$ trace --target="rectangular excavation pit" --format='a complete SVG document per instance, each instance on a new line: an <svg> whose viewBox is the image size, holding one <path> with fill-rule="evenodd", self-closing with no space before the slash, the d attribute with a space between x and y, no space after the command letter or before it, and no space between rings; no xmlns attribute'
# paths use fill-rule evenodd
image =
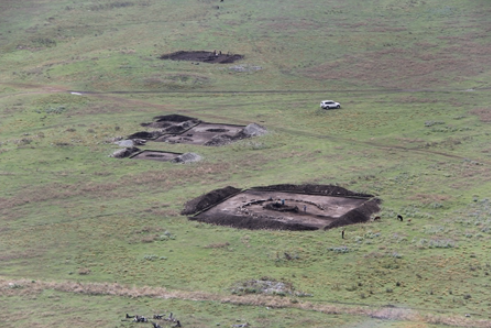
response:
<svg viewBox="0 0 491 328"><path fill-rule="evenodd" d="M380 200L375 198L371 195L362 195L349 192L345 193L332 192L322 195L325 191L314 194L310 194L301 191L285 190L281 184L279 190L268 190L264 188L254 188L225 197L223 200L204 209L198 214L190 219L214 224L231 226L239 228L254 229L304 230L328 229L339 226L367 221L373 213L378 212ZM339 187L333 187L329 190L334 190ZM209 195L213 195L212 191Z"/></svg>
<svg viewBox="0 0 491 328"><path fill-rule="evenodd" d="M182 133L178 134L165 134L152 141L174 143L181 143L203 145L211 141L222 137L227 139L226 135L231 137L236 136L239 132L243 130L245 126L240 125L213 123L202 122L197 125Z"/></svg>

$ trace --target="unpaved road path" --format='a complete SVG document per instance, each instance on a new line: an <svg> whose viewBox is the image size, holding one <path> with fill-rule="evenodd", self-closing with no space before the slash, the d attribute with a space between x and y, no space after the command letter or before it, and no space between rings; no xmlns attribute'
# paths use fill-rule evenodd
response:
<svg viewBox="0 0 491 328"><path fill-rule="evenodd" d="M328 303L318 303L303 301L292 302L292 298L286 297L259 295L258 294L241 296L218 294L196 291L167 290L167 288L147 286L128 286L115 283L83 283L71 281L45 281L25 279L12 279L0 276L0 296L28 296L38 294L46 290L55 290L61 292L91 295L106 295L131 298L140 297L187 300L188 301L212 301L247 306L262 306L272 308L293 308L303 310L321 312L327 314L344 314L369 317L378 319L420 322L431 324L442 324L457 327L466 327L487 328L491 327L491 320L478 320L452 315L451 311L436 309L423 309L403 307L384 307L361 304L332 302ZM438 316L433 315L428 312L438 313Z"/></svg>
<svg viewBox="0 0 491 328"><path fill-rule="evenodd" d="M7 96L27 94L77 93L86 96L109 100L118 103L130 104L134 106L138 106L154 108L164 112L171 113L178 112L187 114L191 116L195 114L196 110L177 108L167 105L157 104L150 101L138 99L130 99L121 95L132 94L182 93L185 94L218 94L222 93L226 94L243 93L257 94L266 93L283 94L288 93L325 93L329 90L285 90L241 91L164 91L126 91L96 92L77 91L61 86L10 83L0 82L0 85L5 85L30 90L23 93L15 93ZM288 129L273 125L269 125L268 128L290 134L328 140L344 144L348 143L368 146L386 151L399 152L408 152L421 155L435 155L463 161L470 161L481 164L491 165L491 161L483 158L476 159L472 159L453 153L429 150L430 149L410 148L395 144L385 144L374 142L343 138L337 136L320 134L302 130ZM392 90L382 89L368 89L366 90L337 90L334 92L357 92L362 93L366 92L375 93L405 93L428 92L456 92L461 93L469 90L449 89L396 89ZM221 115L205 113L200 113L200 117L225 121L232 123L243 124L248 124L252 122L228 117ZM491 91L491 87L484 87L486 88L472 89L474 91Z"/></svg>

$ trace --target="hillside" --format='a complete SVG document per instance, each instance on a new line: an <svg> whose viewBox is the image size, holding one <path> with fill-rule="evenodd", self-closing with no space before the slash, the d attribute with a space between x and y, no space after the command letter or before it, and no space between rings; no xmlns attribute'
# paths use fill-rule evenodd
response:
<svg viewBox="0 0 491 328"><path fill-rule="evenodd" d="M31 0L21 1L0 1L0 301L2 326L68 327L151 327L151 323L134 323L124 315L173 313L184 327L292 327L490 327L491 218L490 213L491 145L491 6L488 1L426 0L323 1L153 0ZM193 221L180 214L187 202L212 190L230 186L241 189L279 184L334 185L381 199L380 220L326 230L305 231L245 230ZM171 114L185 115L206 122L244 126L253 122L265 127L269 133L217 147L194 144L149 141L139 148L160 152L200 154L202 161L187 164L108 157L120 148L112 142L139 132L150 132L149 121ZM165 56L181 52L200 52L204 59L172 60ZM318 103L326 98L341 102L342 109L321 110ZM260 284L279 287L274 293L265 293ZM154 320L166 328L177 322Z"/></svg>

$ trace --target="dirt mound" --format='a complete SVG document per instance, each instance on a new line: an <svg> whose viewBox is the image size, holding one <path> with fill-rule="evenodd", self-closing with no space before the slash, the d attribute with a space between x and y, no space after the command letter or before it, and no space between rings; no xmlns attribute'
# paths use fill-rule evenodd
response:
<svg viewBox="0 0 491 328"><path fill-rule="evenodd" d="M234 136L226 134L220 134L222 135L217 135L215 136L210 140L203 145L207 146L221 146L232 142L238 139L234 137Z"/></svg>
<svg viewBox="0 0 491 328"><path fill-rule="evenodd" d="M134 139L151 140L155 139L162 135L162 133L158 131L146 132L147 131L142 131L133 134L127 137L127 139Z"/></svg>
<svg viewBox="0 0 491 328"><path fill-rule="evenodd" d="M240 229L259 230L265 229L268 230L278 230L301 231L309 231L318 230L318 228L298 223L291 223L275 220L271 220L267 217L249 217L229 215L219 215L212 218L208 217L195 216L188 219L211 224L227 226Z"/></svg>
<svg viewBox="0 0 491 328"><path fill-rule="evenodd" d="M267 129L255 123L251 123L237 133L232 135L230 134L223 134L217 135L203 145L208 146L220 146L224 145L243 139L250 138L254 136L261 136L267 133ZM216 132L222 132L221 130ZM207 130L210 131L212 130Z"/></svg>
<svg viewBox="0 0 491 328"><path fill-rule="evenodd" d="M130 157L131 155L141 151L139 148L135 147L129 147L127 148L119 149L111 154L110 157L119 158L123 158Z"/></svg>
<svg viewBox="0 0 491 328"><path fill-rule="evenodd" d="M145 145L146 141L147 140L136 139L132 139L134 140L122 140L114 142L116 144L121 147L125 147L128 148L133 147L137 145Z"/></svg>
<svg viewBox="0 0 491 328"><path fill-rule="evenodd" d="M201 156L195 153L185 153L183 154L178 156L172 161L175 163L180 163L184 164L189 163L200 161L202 158Z"/></svg>
<svg viewBox="0 0 491 328"><path fill-rule="evenodd" d="M325 226L324 230L332 229L333 228L352 224L366 222L370 219L371 215L380 211L379 205L381 204L381 200L377 198L372 198L358 207L348 212L341 217Z"/></svg>
<svg viewBox="0 0 491 328"><path fill-rule="evenodd" d="M258 124L255 123L251 123L247 125L241 132L243 136L249 138L247 137L260 136L265 135L267 132L266 128Z"/></svg>
<svg viewBox="0 0 491 328"><path fill-rule="evenodd" d="M331 185L302 185L282 184L277 185L263 186L250 188L252 189L260 191L281 192L290 193L312 195L317 195L339 197L352 197L371 198L375 196L373 195L353 192L342 187Z"/></svg>
<svg viewBox="0 0 491 328"><path fill-rule="evenodd" d="M194 51L180 51L169 54L160 55L160 59L167 60L180 60L201 62L215 64L228 64L244 58L244 55L234 54L223 54L220 52Z"/></svg>
<svg viewBox="0 0 491 328"><path fill-rule="evenodd" d="M198 123L198 121L194 121L190 120L192 121L186 121L172 125L167 127L162 130L163 133L168 133L179 134L184 132L188 130L194 126Z"/></svg>
<svg viewBox="0 0 491 328"><path fill-rule="evenodd" d="M216 205L224 200L241 192L241 190L230 186L219 189L214 190L196 198L189 201L185 204L185 209L180 213L183 215L191 215L201 211L211 206Z"/></svg>
<svg viewBox="0 0 491 328"><path fill-rule="evenodd" d="M181 115L173 114L174 115L159 116L153 117L154 122L144 123L139 124L144 127L148 127L160 129L163 129L165 133L180 133L200 123L201 121L195 118L185 116Z"/></svg>
<svg viewBox="0 0 491 328"><path fill-rule="evenodd" d="M165 121L172 122L183 122L192 120L196 120L198 119L182 115L176 114L170 114L172 115L168 115L156 116L153 118L153 120L159 122Z"/></svg>

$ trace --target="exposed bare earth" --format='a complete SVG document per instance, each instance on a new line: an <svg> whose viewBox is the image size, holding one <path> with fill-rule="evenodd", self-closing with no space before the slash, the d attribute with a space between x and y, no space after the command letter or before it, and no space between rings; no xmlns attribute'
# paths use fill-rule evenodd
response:
<svg viewBox="0 0 491 328"><path fill-rule="evenodd" d="M232 63L243 58L245 56L236 54L224 53L222 55L221 51L215 51L211 52L205 51L179 51L174 53L162 55L159 59L182 60L188 61L203 62L213 64L227 64Z"/></svg>
<svg viewBox="0 0 491 328"><path fill-rule="evenodd" d="M202 122L181 134L166 134L154 140L158 142L181 143L204 145L215 139L219 139L226 135L233 136L240 132L244 127L240 125L232 125L224 124L208 123Z"/></svg>
<svg viewBox="0 0 491 328"><path fill-rule="evenodd" d="M238 189L232 188L229 193L222 189L218 189L189 202L182 214L200 213L189 219L221 225L228 225L240 228L253 229L308 230L328 229L339 226L367 221L373 213L378 212L380 200L371 195L357 194L340 187L316 185L308 186L279 185L266 187L255 187L238 194ZM193 203L198 204L200 200L208 199L214 199L206 202L206 208L202 207L193 211L189 204Z"/></svg>

